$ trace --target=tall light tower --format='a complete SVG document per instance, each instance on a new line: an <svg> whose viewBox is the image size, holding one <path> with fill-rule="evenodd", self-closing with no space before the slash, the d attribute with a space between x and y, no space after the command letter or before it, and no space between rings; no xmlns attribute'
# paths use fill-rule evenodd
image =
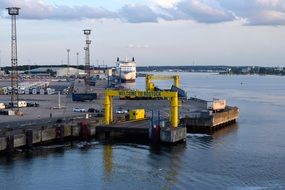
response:
<svg viewBox="0 0 285 190"><path fill-rule="evenodd" d="M19 13L20 8L16 7L11 7L7 8L9 16L10 14L12 23L11 28L11 66L12 68L10 76L11 76L11 102L12 108L14 107L14 103L16 103L17 109L18 112L19 110L19 106L18 104L19 100L18 85L19 87L18 74L18 70L17 65L18 67L17 52L17 41L16 22L16 16L20 14Z"/></svg>
<svg viewBox="0 0 285 190"><path fill-rule="evenodd" d="M84 47L85 53L85 71L87 75L86 78L87 91L90 91L90 48L91 40L89 40L89 37L91 33L91 30L90 29L86 29L82 31L84 32L84 34L86 37L86 47Z"/></svg>
<svg viewBox="0 0 285 190"><path fill-rule="evenodd" d="M80 75L79 74L79 52L76 53L77 59L77 75ZM77 76L77 77L78 77L79 76Z"/></svg>
<svg viewBox="0 0 285 190"><path fill-rule="evenodd" d="M70 77L70 49L67 49L67 77Z"/></svg>
<svg viewBox="0 0 285 190"><path fill-rule="evenodd" d="M77 69L79 66L79 52L76 53L77 59Z"/></svg>
<svg viewBox="0 0 285 190"><path fill-rule="evenodd" d="M2 60L1 53L2 53L0 49L0 74L2 70Z"/></svg>

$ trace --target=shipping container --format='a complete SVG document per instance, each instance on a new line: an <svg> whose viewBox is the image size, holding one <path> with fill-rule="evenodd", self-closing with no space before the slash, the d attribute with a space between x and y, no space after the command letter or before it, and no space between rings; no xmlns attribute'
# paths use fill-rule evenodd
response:
<svg viewBox="0 0 285 190"><path fill-rule="evenodd" d="M130 110L129 114L130 118L130 120L135 120L144 119L145 117L145 110L143 109L137 109L133 110Z"/></svg>
<svg viewBox="0 0 285 190"><path fill-rule="evenodd" d="M5 109L5 104L4 103L0 103L0 109Z"/></svg>
<svg viewBox="0 0 285 190"><path fill-rule="evenodd" d="M209 109L216 111L223 110L226 108L226 100L222 99L214 99L209 107Z"/></svg>

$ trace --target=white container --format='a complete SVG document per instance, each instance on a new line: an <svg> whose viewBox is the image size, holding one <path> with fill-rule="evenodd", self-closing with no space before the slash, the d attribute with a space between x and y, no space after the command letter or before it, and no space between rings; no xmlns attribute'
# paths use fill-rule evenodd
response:
<svg viewBox="0 0 285 190"><path fill-rule="evenodd" d="M55 89L47 88L47 94L50 95L54 94L55 93Z"/></svg>
<svg viewBox="0 0 285 190"><path fill-rule="evenodd" d="M6 87L2 88L3 90L3 94L7 95L8 93L8 89Z"/></svg>
<svg viewBox="0 0 285 190"><path fill-rule="evenodd" d="M27 102L25 101L19 101L18 104L20 108L28 107L27 106Z"/></svg>
<svg viewBox="0 0 285 190"><path fill-rule="evenodd" d="M25 90L25 94L29 94L30 92L29 88L26 88Z"/></svg>
<svg viewBox="0 0 285 190"><path fill-rule="evenodd" d="M13 110L8 110L8 115L11 116L15 115L15 111Z"/></svg>
<svg viewBox="0 0 285 190"><path fill-rule="evenodd" d="M37 89L33 88L35 89L32 89L32 94L35 94L33 95L37 94Z"/></svg>
<svg viewBox="0 0 285 190"><path fill-rule="evenodd" d="M43 95L45 94L45 90L44 89L40 89L40 94Z"/></svg>
<svg viewBox="0 0 285 190"><path fill-rule="evenodd" d="M5 109L5 104L4 103L0 103L0 109Z"/></svg>
<svg viewBox="0 0 285 190"><path fill-rule="evenodd" d="M214 101L213 99L212 106L212 110L221 110L225 109L226 105L226 100L220 99L221 100L216 99Z"/></svg>

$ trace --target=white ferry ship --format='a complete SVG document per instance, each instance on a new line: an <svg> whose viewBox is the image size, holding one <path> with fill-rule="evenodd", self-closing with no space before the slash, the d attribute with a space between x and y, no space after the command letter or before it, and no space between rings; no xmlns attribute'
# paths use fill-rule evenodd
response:
<svg viewBox="0 0 285 190"><path fill-rule="evenodd" d="M117 58L116 66L116 70L117 74L123 83L124 82L134 82L136 78L136 63L134 58L132 58L132 60L121 61L119 60L121 59Z"/></svg>

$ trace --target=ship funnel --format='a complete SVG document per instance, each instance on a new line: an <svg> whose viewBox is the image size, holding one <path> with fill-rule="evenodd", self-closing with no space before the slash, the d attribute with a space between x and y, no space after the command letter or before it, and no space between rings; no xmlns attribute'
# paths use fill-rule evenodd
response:
<svg viewBox="0 0 285 190"><path fill-rule="evenodd" d="M132 59L133 63L135 60L134 56Z"/></svg>
<svg viewBox="0 0 285 190"><path fill-rule="evenodd" d="M117 62L119 62L119 57L117 57Z"/></svg>

